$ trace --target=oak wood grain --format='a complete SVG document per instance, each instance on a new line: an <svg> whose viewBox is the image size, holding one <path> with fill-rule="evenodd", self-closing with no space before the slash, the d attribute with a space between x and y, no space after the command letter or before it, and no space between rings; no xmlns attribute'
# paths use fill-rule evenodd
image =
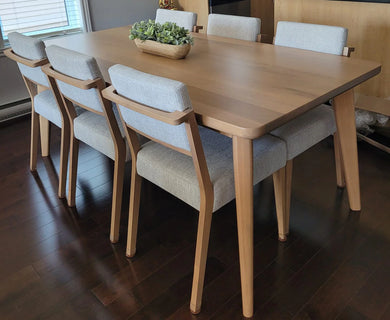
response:
<svg viewBox="0 0 390 320"><path fill-rule="evenodd" d="M47 45L56 44L96 57L106 82L110 82L107 71L109 67L117 63L129 66L148 73L184 82L188 87L194 109L200 122L219 131L251 139L258 137L331 98L367 80L380 72L379 63L307 51L200 34L193 34L196 42L185 60L176 61L139 52L133 42L128 39L129 26L45 41Z"/></svg>

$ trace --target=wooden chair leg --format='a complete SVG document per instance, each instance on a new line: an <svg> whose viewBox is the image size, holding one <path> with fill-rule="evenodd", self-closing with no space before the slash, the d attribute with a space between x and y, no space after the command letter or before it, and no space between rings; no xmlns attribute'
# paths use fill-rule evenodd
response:
<svg viewBox="0 0 390 320"><path fill-rule="evenodd" d="M279 241L283 242L287 240L287 236L289 233L289 218L290 214L291 192L292 170L292 160L288 160L284 168L282 168L273 174L274 188L276 207L277 218L278 228Z"/></svg>
<svg viewBox="0 0 390 320"><path fill-rule="evenodd" d="M344 168L343 170L342 163L343 163L342 158L340 143L339 137L337 133L337 132L333 135L334 140L334 144L335 162L336 172L337 186L340 188L344 188L346 184L345 181Z"/></svg>
<svg viewBox="0 0 390 320"><path fill-rule="evenodd" d="M50 155L50 121L42 116L39 117L40 127L41 145L41 149L42 157L46 157Z"/></svg>
<svg viewBox="0 0 390 320"><path fill-rule="evenodd" d="M113 243L117 243L119 239L119 234L121 211L122 206L123 188L124 177L125 163L125 154L117 154L114 167L113 186L112 206L111 215L111 220L110 241Z"/></svg>
<svg viewBox="0 0 390 320"><path fill-rule="evenodd" d="M70 143L70 127L65 122L61 131L61 141L60 158L59 181L58 197L61 198L65 198L66 194L66 188L67 170L69 153Z"/></svg>
<svg viewBox="0 0 390 320"><path fill-rule="evenodd" d="M135 160L132 160L133 165L132 167L131 180L130 199L129 212L128 233L126 253L126 257L133 257L136 252L136 243L137 237L138 223L140 200L140 195L142 182L142 178L138 174L135 165Z"/></svg>
<svg viewBox="0 0 390 320"><path fill-rule="evenodd" d="M50 121L42 116L39 116L40 133L41 145L41 149L42 157L46 157L50 155ZM40 93L46 90L48 89L40 85L37 85L37 92Z"/></svg>
<svg viewBox="0 0 390 320"><path fill-rule="evenodd" d="M286 205L285 200L286 202L286 176L285 171L286 173L286 168L284 167L279 170L273 174L274 189L276 209L278 229L279 241L283 242L287 240L287 232L285 229L286 211L285 209Z"/></svg>
<svg viewBox="0 0 390 320"><path fill-rule="evenodd" d="M39 131L39 115L33 110L32 109L31 118L31 133L30 154L30 171L34 172L35 170L36 172L37 158L38 151Z"/></svg>
<svg viewBox="0 0 390 320"><path fill-rule="evenodd" d="M287 236L289 233L289 225L290 215L291 203L292 183L292 182L293 160L288 160L286 164L286 190L285 194L286 198L285 205L285 226L284 226Z"/></svg>
<svg viewBox="0 0 390 320"><path fill-rule="evenodd" d="M69 169L69 173L68 194L68 206L73 208L75 204L76 184L77 178L78 156L79 150L79 141L74 137L73 133L71 133L70 144L70 150Z"/></svg>
<svg viewBox="0 0 390 320"><path fill-rule="evenodd" d="M212 206L213 204L208 201L208 204L201 204L201 208L199 213L198 226L196 248L195 258L193 279L191 299L190 305L190 309L193 314L197 314L200 312L201 308L203 290L205 273L209 240L211 226L212 216Z"/></svg>

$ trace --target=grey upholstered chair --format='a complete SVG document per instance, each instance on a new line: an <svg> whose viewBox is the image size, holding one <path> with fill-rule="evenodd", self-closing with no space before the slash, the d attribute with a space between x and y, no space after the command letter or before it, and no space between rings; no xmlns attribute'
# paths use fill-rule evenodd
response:
<svg viewBox="0 0 390 320"><path fill-rule="evenodd" d="M78 158L79 140L114 160L114 173L110 239L114 244L119 238L119 229L123 188L123 179L125 162L130 160L130 154L124 138L124 131L120 123L117 109L109 101L102 97L101 92L106 86L95 58L80 53L56 46L49 46L46 50L50 65L45 66L43 70L51 80L56 82L60 92L55 96L63 101L70 123L71 130L70 135L70 151L68 205L75 206L75 200ZM78 115L75 110L75 104L85 110L82 114Z"/></svg>
<svg viewBox="0 0 390 320"><path fill-rule="evenodd" d="M199 29L203 29L203 27L197 26L197 14L192 12L174 10L162 9L157 9L156 13L156 17L155 21L161 24L167 22L171 22L175 23L179 26L184 28L190 31L198 32Z"/></svg>
<svg viewBox="0 0 390 320"><path fill-rule="evenodd" d="M69 148L69 122L62 102L58 106L52 92L49 88L50 85L46 76L40 67L48 63L45 50L45 45L41 40L25 36L16 32L8 34L9 41L12 48L5 51L7 56L17 62L19 68L29 93L32 102L31 125L30 171L36 171L38 148L39 133L41 125L41 149L43 157L49 156L50 151L49 147L50 127L50 123L62 128L60 156L59 182L58 197L65 198L67 168Z"/></svg>
<svg viewBox="0 0 390 320"><path fill-rule="evenodd" d="M292 162L294 158L330 135L334 135L335 153L337 177L337 183L339 187L344 187L345 183L341 166L341 155L336 131L336 127L334 113L331 107L327 105L320 105L271 132L272 135L282 139L286 142L287 148L286 183L285 224L279 226L279 239L284 241L289 231L289 224L291 189L292 169ZM346 45L348 33L347 29L340 27L321 25L303 23L280 21L277 25L277 29L274 44L279 46L283 46L314 51L338 55L343 55L346 51Z"/></svg>
<svg viewBox="0 0 390 320"><path fill-rule="evenodd" d="M243 40L254 41L260 41L260 36L261 21L259 18L238 16L218 14L209 14L208 23L207 34Z"/></svg>
<svg viewBox="0 0 390 320"><path fill-rule="evenodd" d="M135 254L140 196L141 176L174 195L199 211L199 217L192 292L190 308L193 313L200 312L204 278L212 214L235 197L232 151L232 142L230 138L197 125L186 85L180 82L148 74L120 65L114 65L109 71L113 86L103 90L103 96L118 104L132 154L132 168L128 238L126 255L131 257ZM254 183L257 183L285 165L286 155L285 143L279 139L267 135L255 141L253 146L254 162ZM153 140L140 147L135 131Z"/></svg>

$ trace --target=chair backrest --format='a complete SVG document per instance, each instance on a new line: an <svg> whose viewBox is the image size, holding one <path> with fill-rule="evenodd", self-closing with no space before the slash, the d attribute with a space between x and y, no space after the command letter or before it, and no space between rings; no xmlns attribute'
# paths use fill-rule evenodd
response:
<svg viewBox="0 0 390 320"><path fill-rule="evenodd" d="M100 81L104 83L103 78L95 58L70 50L57 46L50 46L45 49L50 63L53 69L69 78L82 81L100 79ZM84 89L72 84L72 83L62 81L57 78L57 83L62 95L74 103L83 107L87 107L92 111L103 113L102 103L99 90L96 86L88 89Z"/></svg>
<svg viewBox="0 0 390 320"><path fill-rule="evenodd" d="M166 22L173 22L177 24L178 26L183 27L191 32L193 31L193 27L196 26L197 22L197 14L192 12L182 11L163 9L157 9L156 13L156 17L155 21L161 24L162 24Z"/></svg>
<svg viewBox="0 0 390 320"><path fill-rule="evenodd" d="M261 24L261 20L259 18L228 15L218 14L209 14L208 23L207 34L220 36L243 40L252 41L257 41L257 37L260 33Z"/></svg>
<svg viewBox="0 0 390 320"><path fill-rule="evenodd" d="M110 68L109 72L112 84L118 94L130 100L142 105L168 113L187 111L192 111L192 108L187 88L183 83L141 72L137 70L121 65L115 65ZM124 122L129 126L147 137L185 151L189 152L191 149L184 123L177 125L172 125L149 116L130 109L119 104L119 108Z"/></svg>
<svg viewBox="0 0 390 320"><path fill-rule="evenodd" d="M277 25L277 29L274 44L276 45L308 50L339 55L343 55L343 50L346 45L348 33L347 29L342 27L322 25L295 22L279 21Z"/></svg>
<svg viewBox="0 0 390 320"><path fill-rule="evenodd" d="M46 59L45 46L42 40L34 38L29 37L24 35L17 32L13 32L8 34L9 42L12 48L13 53L25 59L33 61ZM24 77L34 82L39 85L49 87L46 76L42 71L40 66L35 67L31 67L19 61L17 61L18 66L20 71ZM14 57L8 56L12 59Z"/></svg>

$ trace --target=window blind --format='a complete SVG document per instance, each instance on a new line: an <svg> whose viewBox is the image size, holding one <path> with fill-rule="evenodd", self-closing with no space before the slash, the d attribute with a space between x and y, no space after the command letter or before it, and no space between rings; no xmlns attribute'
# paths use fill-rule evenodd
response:
<svg viewBox="0 0 390 320"><path fill-rule="evenodd" d="M0 21L3 40L7 38L7 34L14 31L32 35L79 29L80 31L83 27L83 23L81 15L80 4L78 0L0 0Z"/></svg>

